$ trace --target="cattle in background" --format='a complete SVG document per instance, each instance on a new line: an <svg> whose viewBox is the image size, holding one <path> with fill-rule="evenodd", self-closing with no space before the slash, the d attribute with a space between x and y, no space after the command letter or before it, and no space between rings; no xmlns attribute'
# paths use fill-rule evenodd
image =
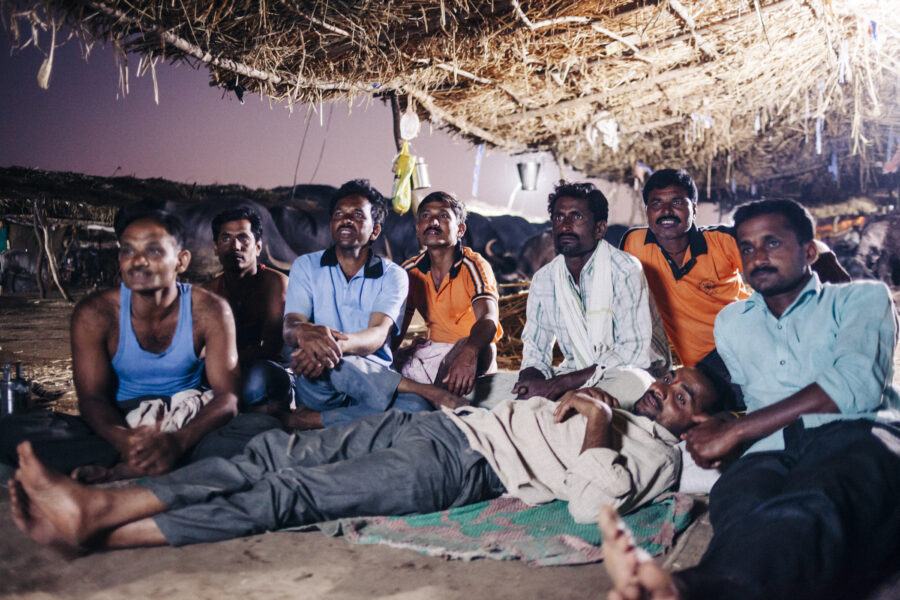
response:
<svg viewBox="0 0 900 600"><path fill-rule="evenodd" d="M862 230L859 244L854 258L846 268L853 278L876 278L890 285L896 286L900 285L900 216L889 216L876 220L870 220Z"/></svg>
<svg viewBox="0 0 900 600"><path fill-rule="evenodd" d="M285 241L296 254L300 255L326 248L331 244L330 219L328 212L328 201L337 188L324 185L297 185L293 196L290 188L279 188L275 190L280 196L278 204L269 210L275 226Z"/></svg>
<svg viewBox="0 0 900 600"><path fill-rule="evenodd" d="M24 251L15 249L10 249L0 254L0 288L7 292L32 292L37 291L37 283L35 279L36 267L36 255Z"/></svg>

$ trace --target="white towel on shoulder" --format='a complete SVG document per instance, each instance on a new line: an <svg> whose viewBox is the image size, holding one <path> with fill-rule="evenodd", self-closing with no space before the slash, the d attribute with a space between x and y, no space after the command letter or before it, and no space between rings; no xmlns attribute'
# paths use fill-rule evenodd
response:
<svg viewBox="0 0 900 600"><path fill-rule="evenodd" d="M571 283L564 256L560 255L553 259L551 265L557 296L561 305L566 327L573 345L574 370L580 370L597 364L597 357L611 346L613 339L613 311L612 270L609 243L601 239L598 243L593 256L593 272L591 280L578 282L583 290L590 286L590 306L584 307L580 295Z"/></svg>

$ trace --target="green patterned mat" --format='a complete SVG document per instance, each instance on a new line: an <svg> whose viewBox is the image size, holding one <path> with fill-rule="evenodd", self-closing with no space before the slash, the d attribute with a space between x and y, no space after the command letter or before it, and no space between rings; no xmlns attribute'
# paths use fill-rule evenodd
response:
<svg viewBox="0 0 900 600"><path fill-rule="evenodd" d="M512 497L503 497L492 500L434 513L397 517L365 517L341 519L318 524L318 528L330 535L344 535L350 542L362 544L382 544L413 550L427 555L466 560L489 558L500 560L521 560L533 566L573 565L602 561L601 534L595 524L577 524L569 515L567 502L556 501L540 506L531 507ZM661 554L673 545L676 534L688 526L694 500L686 494L668 493L660 496L651 504L623 518L639 545L652 555Z"/></svg>

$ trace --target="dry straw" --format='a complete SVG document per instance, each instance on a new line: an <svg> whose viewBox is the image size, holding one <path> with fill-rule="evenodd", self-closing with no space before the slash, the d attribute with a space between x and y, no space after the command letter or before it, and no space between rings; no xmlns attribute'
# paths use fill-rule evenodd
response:
<svg viewBox="0 0 900 600"><path fill-rule="evenodd" d="M405 0L401 2L361 1L234 0L219 2L185 0L133 1L48 0L41 2L0 0L16 45L39 42L50 60L50 32L64 26L86 44L109 42L142 58L136 71L154 74L160 58L208 67L216 84L295 104L393 93L411 99L425 118L469 138L509 149L547 150L585 173L620 178L639 160L653 166L686 166L715 188L772 180L794 172L797 177L816 177L833 150L841 161L854 156L863 186L876 162L885 158L890 127L900 136L896 89L900 67L900 17L889 0L765 0L645 1L603 0L529 1ZM123 60L122 89L128 86L127 67ZM49 76L52 65L47 62L41 76Z"/></svg>

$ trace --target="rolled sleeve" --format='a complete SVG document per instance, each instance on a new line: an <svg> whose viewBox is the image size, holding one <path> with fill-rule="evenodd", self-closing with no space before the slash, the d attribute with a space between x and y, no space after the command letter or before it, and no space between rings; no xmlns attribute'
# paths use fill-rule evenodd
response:
<svg viewBox="0 0 900 600"><path fill-rule="evenodd" d="M409 278L405 270L393 263L384 261L385 273L381 289L374 301L372 307L372 312L380 312L391 318L394 322L393 335L399 334L409 289Z"/></svg>
<svg viewBox="0 0 900 600"><path fill-rule="evenodd" d="M314 321L313 305L312 273L310 267L309 255L304 255L297 258L291 266L285 302L285 315L293 313L301 315Z"/></svg>
<svg viewBox="0 0 900 600"><path fill-rule="evenodd" d="M579 523L591 523L596 521L601 507L608 504L627 510L635 495L636 487L630 472L622 463L620 453L607 448L592 448L583 452L566 473L565 487L569 502L569 510L574 520Z"/></svg>
<svg viewBox="0 0 900 600"><path fill-rule="evenodd" d="M816 377L815 381L844 414L868 413L878 410L882 401L882 395L892 367L893 354L897 339L897 328L895 311L887 288L881 284L856 284L836 308L840 326L834 341L831 364Z"/></svg>

